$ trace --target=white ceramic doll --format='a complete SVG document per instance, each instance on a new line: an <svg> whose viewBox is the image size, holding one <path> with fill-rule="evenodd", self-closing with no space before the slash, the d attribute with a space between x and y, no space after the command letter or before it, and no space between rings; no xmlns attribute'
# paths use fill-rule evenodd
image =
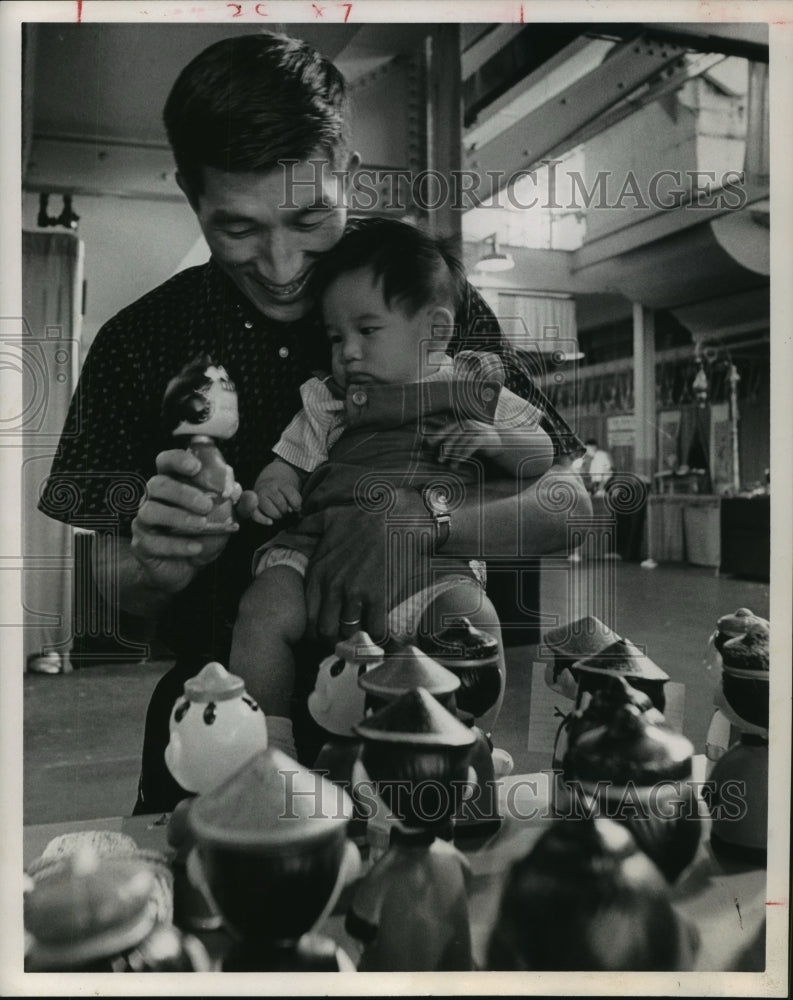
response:
<svg viewBox="0 0 793 1000"><path fill-rule="evenodd" d="M267 747L267 731L264 714L256 702L246 692L241 678L229 673L219 662L207 664L196 676L185 683L183 697L177 700L170 717L170 740L165 752L166 763L172 775L186 791L196 793L209 791L224 781L256 753Z"/></svg>
<svg viewBox="0 0 793 1000"><path fill-rule="evenodd" d="M366 632L358 631L352 636L337 643L333 655L325 658L320 664L314 689L308 699L308 709L315 722L334 737L354 738L353 728L364 716L365 693L359 686L359 679L362 674L382 663L385 652L373 642Z"/></svg>
<svg viewBox="0 0 793 1000"><path fill-rule="evenodd" d="M189 879L189 857L194 845L188 830L188 815L195 794L206 793L222 785L254 756L267 747L267 729L264 714L257 703L246 692L241 678L228 672L220 663L212 662L184 684L184 695L176 701L170 717L170 739L165 751L166 765L175 779L190 795L177 805L169 821L168 840L177 852L174 862L174 906L180 923L197 930L209 930L219 927L220 917L203 887Z"/></svg>

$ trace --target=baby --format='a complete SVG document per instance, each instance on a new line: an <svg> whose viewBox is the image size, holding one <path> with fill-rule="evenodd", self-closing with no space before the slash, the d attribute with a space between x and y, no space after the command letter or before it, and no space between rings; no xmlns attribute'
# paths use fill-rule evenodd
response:
<svg viewBox="0 0 793 1000"><path fill-rule="evenodd" d="M311 378L301 388L303 406L273 449L278 457L263 469L255 484L259 507L253 519L268 525L295 511L302 515L295 529L282 531L256 553L253 582L241 601L233 637L230 670L244 678L248 691L266 710L271 741L291 750L291 726L288 720L295 668L293 650L306 630L305 570L321 535L322 512L332 505L360 506L378 485L419 488L445 480L452 484L481 483L485 473L509 478L520 491L524 479L539 476L553 464L553 445L539 425L537 410L503 386L503 369L497 356L466 351L452 357L445 353L454 329L454 318L465 279L461 266L441 244L407 223L381 219L348 233L316 269L316 293L331 346L331 374ZM415 631L421 614L445 593L459 602L461 586L481 601L484 586L479 564L459 559L459 569L446 567L454 561L444 557L444 575L415 580L411 625L395 631ZM395 596L404 603L410 590Z"/></svg>

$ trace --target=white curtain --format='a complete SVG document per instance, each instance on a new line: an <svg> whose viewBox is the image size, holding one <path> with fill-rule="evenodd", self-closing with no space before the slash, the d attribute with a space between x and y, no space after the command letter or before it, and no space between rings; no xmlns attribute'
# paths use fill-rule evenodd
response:
<svg viewBox="0 0 793 1000"><path fill-rule="evenodd" d="M23 232L23 291L24 321L20 347L23 376L23 441L22 504L24 649L26 660L44 653L58 652L67 668L72 636L73 533L70 528L39 513L37 506L41 487L49 472L78 374L84 246L73 233Z"/></svg>
<svg viewBox="0 0 793 1000"><path fill-rule="evenodd" d="M770 162L769 114L768 93L768 64L752 62L749 68L749 84L747 98L747 120L744 168L748 182L759 184L767 184L769 180Z"/></svg>
<svg viewBox="0 0 793 1000"><path fill-rule="evenodd" d="M513 294L500 292L498 318L505 333L516 348L524 350L544 350L554 339L569 342L577 342L575 303L572 297L544 295L529 293Z"/></svg>

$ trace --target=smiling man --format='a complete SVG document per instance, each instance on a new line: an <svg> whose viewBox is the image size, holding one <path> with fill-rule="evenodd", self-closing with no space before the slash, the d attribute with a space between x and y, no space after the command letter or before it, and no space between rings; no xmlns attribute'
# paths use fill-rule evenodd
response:
<svg viewBox="0 0 793 1000"><path fill-rule="evenodd" d="M163 758L170 711L186 680L212 659L228 663L231 630L241 594L250 580L250 559L266 530L244 519L226 535L205 532L211 500L189 481L199 470L195 457L174 447L162 427L161 402L167 382L192 359L207 354L227 371L239 394L239 431L222 449L242 487L251 488L278 437L300 406L299 387L315 369L329 367L328 347L310 298L310 278L315 262L335 245L347 225L344 182L359 160L348 148L345 83L333 64L297 39L263 33L226 39L207 48L181 72L167 100L163 116L177 166L178 179L213 254L207 264L181 272L112 318L99 332L89 352L40 507L50 517L97 530L94 575L106 599L143 618L157 618L159 635L176 656L176 664L158 683L148 711L137 812L169 810L184 793L168 774ZM344 618L379 634L384 622L385 516L359 510L357 524L329 519L306 576L308 621L312 633L332 643ZM538 502L535 489L525 490L519 497L492 495L483 521L479 502L455 512L448 550L471 553L485 543L490 552L553 551L565 542L564 515ZM509 351L494 320L473 324L487 308L469 287L456 344L469 337L468 346ZM551 408L545 407L545 422L560 455L570 452L578 441ZM407 491L398 501L406 516L432 526L436 521L420 495ZM530 381L509 386L544 406ZM483 619L494 613L485 601Z"/></svg>

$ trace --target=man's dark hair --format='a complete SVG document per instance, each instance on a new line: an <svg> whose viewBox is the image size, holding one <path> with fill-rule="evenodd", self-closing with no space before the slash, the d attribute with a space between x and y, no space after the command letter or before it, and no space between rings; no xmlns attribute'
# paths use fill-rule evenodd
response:
<svg viewBox="0 0 793 1000"><path fill-rule="evenodd" d="M593 446L598 447L598 442L596 439L592 438L588 438L585 442L585 446Z"/></svg>
<svg viewBox="0 0 793 1000"><path fill-rule="evenodd" d="M265 32L220 40L203 51L182 70L166 101L163 116L168 138L189 199L194 205L203 189L203 167L208 166L229 172L266 171L275 168L279 160L305 160L319 149L336 161L347 146L345 80L335 66L307 43L287 36Z"/></svg>
<svg viewBox="0 0 793 1000"><path fill-rule="evenodd" d="M374 218L365 220L355 220L340 241L317 265L313 278L313 295L318 300L333 281L342 275L365 267L371 269L375 282L382 278L384 299L388 308L395 301L410 316L428 304L448 305L455 315L460 305L466 281L463 267L444 240L432 238L412 224L394 219Z"/></svg>

